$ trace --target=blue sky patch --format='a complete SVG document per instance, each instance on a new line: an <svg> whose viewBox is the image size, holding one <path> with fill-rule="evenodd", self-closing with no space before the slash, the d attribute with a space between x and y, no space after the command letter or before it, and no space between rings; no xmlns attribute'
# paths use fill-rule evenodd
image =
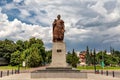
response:
<svg viewBox="0 0 120 80"><path fill-rule="evenodd" d="M29 11L29 13L32 14L28 17L33 17L37 15L34 11Z"/></svg>
<svg viewBox="0 0 120 80"><path fill-rule="evenodd" d="M17 4L22 5L24 4L24 0L23 0Z"/></svg>
<svg viewBox="0 0 120 80"><path fill-rule="evenodd" d="M4 9L3 8L2 13L4 13L8 15L8 20L11 21L12 21L16 18L18 18L18 16L20 13L21 12L17 9L15 8L10 10Z"/></svg>
<svg viewBox="0 0 120 80"><path fill-rule="evenodd" d="M9 3L13 2L13 0L6 0L7 3Z"/></svg>
<svg viewBox="0 0 120 80"><path fill-rule="evenodd" d="M12 2L14 0L0 0L0 6L3 6L7 4Z"/></svg>

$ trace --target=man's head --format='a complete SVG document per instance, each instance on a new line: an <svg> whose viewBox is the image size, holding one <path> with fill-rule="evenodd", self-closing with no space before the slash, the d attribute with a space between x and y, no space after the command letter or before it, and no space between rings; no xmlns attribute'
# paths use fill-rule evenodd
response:
<svg viewBox="0 0 120 80"><path fill-rule="evenodd" d="M61 17L62 16L58 15L57 18L60 19Z"/></svg>

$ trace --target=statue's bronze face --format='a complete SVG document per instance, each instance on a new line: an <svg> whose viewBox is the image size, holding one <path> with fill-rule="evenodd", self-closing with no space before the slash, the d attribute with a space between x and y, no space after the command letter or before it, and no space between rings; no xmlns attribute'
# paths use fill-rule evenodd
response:
<svg viewBox="0 0 120 80"><path fill-rule="evenodd" d="M62 16L58 15L57 18L60 19L61 17Z"/></svg>

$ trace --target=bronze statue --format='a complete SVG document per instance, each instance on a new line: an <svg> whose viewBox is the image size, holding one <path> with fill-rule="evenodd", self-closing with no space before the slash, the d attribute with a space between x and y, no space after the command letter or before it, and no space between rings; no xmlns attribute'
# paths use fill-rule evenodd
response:
<svg viewBox="0 0 120 80"><path fill-rule="evenodd" d="M64 31L65 33L64 26L65 28L64 24L64 21L60 19L62 17L59 15L58 14L57 19L54 20L53 25L53 42L63 42L64 36Z"/></svg>

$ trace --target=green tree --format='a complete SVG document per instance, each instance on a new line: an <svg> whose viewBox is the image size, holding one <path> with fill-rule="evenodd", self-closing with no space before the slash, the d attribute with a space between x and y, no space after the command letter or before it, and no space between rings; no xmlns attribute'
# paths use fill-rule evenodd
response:
<svg viewBox="0 0 120 80"><path fill-rule="evenodd" d="M28 61L29 57L28 59L28 55L30 58L30 56L33 51L32 49L34 49L34 48L38 50L37 53L37 55L38 53L41 59L40 65L45 65L46 61L46 56L44 44L42 40L40 39L36 39L34 36L32 39L31 37L28 41L24 41L24 50L21 55L22 59L22 61L26 61L27 63L28 64L29 64ZM29 66L30 66L31 65L29 65ZM33 66L32 65L32 67L33 67Z"/></svg>
<svg viewBox="0 0 120 80"><path fill-rule="evenodd" d="M4 48L3 41L0 40L0 57L3 57L4 56L3 49Z"/></svg>
<svg viewBox="0 0 120 80"><path fill-rule="evenodd" d="M72 54L69 52L68 51L66 58L66 61L70 66L72 62Z"/></svg>
<svg viewBox="0 0 120 80"><path fill-rule="evenodd" d="M71 54L69 51L66 58L67 60L66 59L67 63L73 67L77 67L77 65L79 62L79 57L78 59L76 52L75 54L74 48Z"/></svg>
<svg viewBox="0 0 120 80"><path fill-rule="evenodd" d="M25 49L21 54L20 56L21 56L22 61L26 61L27 63L27 58L30 54L30 47L29 49Z"/></svg>
<svg viewBox="0 0 120 80"><path fill-rule="evenodd" d="M8 61L9 64L10 62L11 54L17 50L17 47L15 43L11 40L5 39L6 40L2 41L1 47L0 51L1 49L0 53L2 53L4 58Z"/></svg>
<svg viewBox="0 0 120 80"><path fill-rule="evenodd" d="M36 41L35 37L33 37L29 39L30 46L31 45L33 44L37 42Z"/></svg>
<svg viewBox="0 0 120 80"><path fill-rule="evenodd" d="M114 56L119 58L117 58L118 60L118 65L120 65L120 51L116 50L114 52Z"/></svg>
<svg viewBox="0 0 120 80"><path fill-rule="evenodd" d="M29 41L24 41L24 48L27 49L31 46L30 45Z"/></svg>
<svg viewBox="0 0 120 80"><path fill-rule="evenodd" d="M45 52L46 54L46 60L45 60L47 64L51 63L52 59L51 61L52 57L52 50L47 51Z"/></svg>
<svg viewBox="0 0 120 80"><path fill-rule="evenodd" d="M93 65L94 65L94 55L91 48L90 53L90 64Z"/></svg>
<svg viewBox="0 0 120 80"><path fill-rule="evenodd" d="M33 55L33 51L34 53L34 54L38 56L39 58L40 56L40 63L38 64L43 65L45 65L46 61L46 54L44 44L42 40L40 39L36 39L34 36L33 38L29 38L31 39L25 41L19 40L15 41L17 42L15 43L11 40L6 39L2 41L1 39L0 42L0 57L4 57L9 63L13 65L17 65L18 63L16 62L18 58L16 57L19 52L22 54L20 54L21 64L23 60L24 61L28 62L28 59L30 59L30 57L32 57L31 55ZM35 53L34 49L38 49L37 50ZM37 56L33 56L34 57L36 57ZM28 65L30 66L29 63ZM49 56L48 58L50 58ZM31 58L32 59L34 58ZM31 63L32 65L32 62Z"/></svg>
<svg viewBox="0 0 120 80"><path fill-rule="evenodd" d="M118 65L119 61L119 57L113 56L112 57L112 61L111 66L115 66Z"/></svg>
<svg viewBox="0 0 120 80"><path fill-rule="evenodd" d="M110 54L108 54L107 55L106 50L98 52L97 56L96 54L97 62L99 64L103 61L105 62L103 63L107 66L111 66L109 65L114 66L119 64L119 56L117 54L117 57L115 52L116 52L115 50L114 53ZM118 50L118 52L119 52L119 51Z"/></svg>
<svg viewBox="0 0 120 80"><path fill-rule="evenodd" d="M102 60L102 56L105 55L101 53L103 52L101 51L97 53L96 56L96 60L97 64L101 64L100 63Z"/></svg>
<svg viewBox="0 0 120 80"><path fill-rule="evenodd" d="M87 45L86 50L86 57L85 55L86 59L86 63L89 67L91 61L90 58L89 47Z"/></svg>
<svg viewBox="0 0 120 80"><path fill-rule="evenodd" d="M42 40L38 39L35 39L35 43L31 44L31 47L34 48L34 47L38 49L39 51L40 56L41 55L43 60L42 64L45 65L46 60L45 62L46 59L45 48L43 43Z"/></svg>
<svg viewBox="0 0 120 80"><path fill-rule="evenodd" d="M77 67L77 65L79 62L79 58L78 58L76 53L75 52L73 48L72 57L72 64L71 62L72 67Z"/></svg>
<svg viewBox="0 0 120 80"><path fill-rule="evenodd" d="M17 48L17 50L22 51L25 49L24 44L25 43L21 40L19 40L16 42Z"/></svg>
<svg viewBox="0 0 120 80"><path fill-rule="evenodd" d="M30 52L30 54L27 58L27 65L30 67L36 67L40 65L41 63L42 65L42 60L43 60L41 55L39 55L39 50L36 48L32 48Z"/></svg>
<svg viewBox="0 0 120 80"><path fill-rule="evenodd" d="M10 64L13 66L20 64L21 61L20 56L20 51L17 51L11 54Z"/></svg>
<svg viewBox="0 0 120 80"><path fill-rule="evenodd" d="M120 51L116 50L114 52L114 56L119 57L120 57Z"/></svg>
<svg viewBox="0 0 120 80"><path fill-rule="evenodd" d="M97 64L100 64L101 66L102 62L106 65L109 65L111 60L111 55L106 54L106 50L102 51L100 51L96 54L96 58Z"/></svg>

